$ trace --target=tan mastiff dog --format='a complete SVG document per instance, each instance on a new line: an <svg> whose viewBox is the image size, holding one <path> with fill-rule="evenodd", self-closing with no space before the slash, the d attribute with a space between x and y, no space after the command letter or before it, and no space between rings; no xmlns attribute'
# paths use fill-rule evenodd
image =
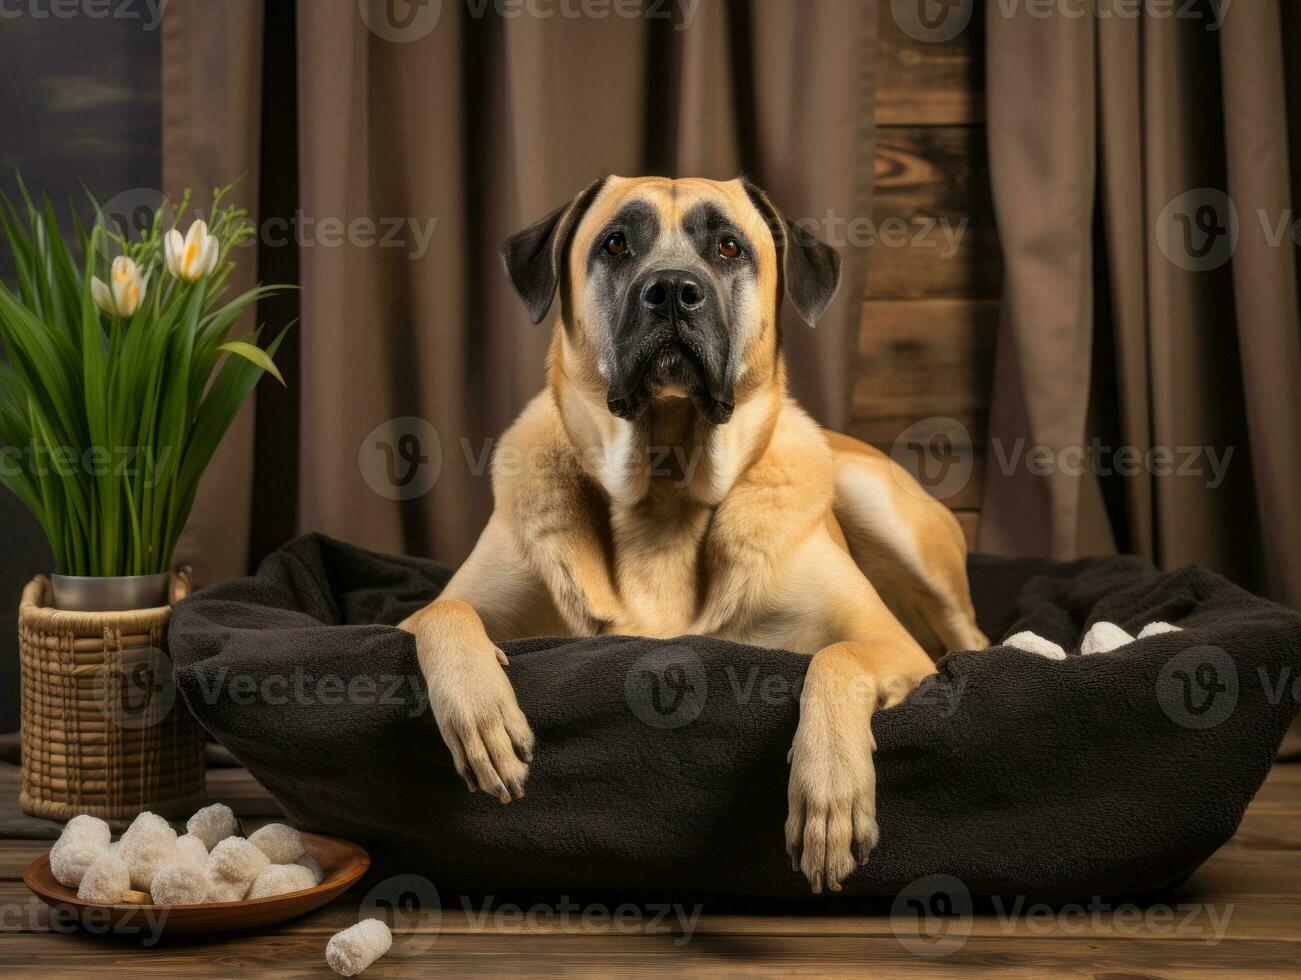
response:
<svg viewBox="0 0 1301 980"><path fill-rule="evenodd" d="M440 731L466 784L506 802L523 797L534 738L512 690L497 642L531 635L699 635L811 654L790 759L786 844L793 863L818 891L839 886L877 842L871 714L902 701L933 668L930 655L988 645L976 625L966 577L964 537L954 516L885 455L846 436L823 431L788 395L778 316L783 293L811 326L839 288L840 260L832 249L784 220L763 192L746 181L608 177L504 244L505 270L535 324L544 318L558 289L562 303L550 350L548 384L504 435L493 459L494 512L472 553L437 600L401 624L413 634Z"/></svg>

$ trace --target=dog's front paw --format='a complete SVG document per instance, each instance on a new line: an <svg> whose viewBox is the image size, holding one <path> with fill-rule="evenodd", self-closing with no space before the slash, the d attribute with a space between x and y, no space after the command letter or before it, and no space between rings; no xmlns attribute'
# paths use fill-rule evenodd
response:
<svg viewBox="0 0 1301 980"><path fill-rule="evenodd" d="M431 687L431 702L440 732L451 753L456 769L471 791L481 790L504 804L523 797L534 740L534 736L518 704L508 679L495 661L491 666L497 676L463 680L436 695Z"/></svg>
<svg viewBox="0 0 1301 980"><path fill-rule="evenodd" d="M861 727L837 725L830 712L806 700L789 758L791 765L788 788L788 816L785 827L786 848L794 869L803 873L816 894L825 887L838 892L844 879L859 865L864 863L879 837L875 804L875 781L869 713Z"/></svg>
<svg viewBox="0 0 1301 980"><path fill-rule="evenodd" d="M430 622L408 621L401 626L416 634L418 658L427 683L432 712L458 772L471 792L482 790L504 804L522 798L535 739L503 668L507 657L486 636L471 629L458 630L448 617Z"/></svg>

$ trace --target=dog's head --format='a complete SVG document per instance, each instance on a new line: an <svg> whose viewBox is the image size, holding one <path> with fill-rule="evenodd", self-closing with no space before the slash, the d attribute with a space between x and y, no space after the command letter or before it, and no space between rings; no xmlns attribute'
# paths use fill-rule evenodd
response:
<svg viewBox="0 0 1301 980"><path fill-rule="evenodd" d="M834 296L840 281L840 259L833 249L782 217L764 192L743 178L724 183L707 180L609 177L596 181L571 201L506 241L502 253L508 276L535 324L543 320L559 288L567 350L578 363L565 365L566 374L603 391L610 413L634 420L657 398L688 397L704 417L716 424L727 422L738 402L773 379L778 363L778 309L784 292L804 321L814 325Z"/></svg>

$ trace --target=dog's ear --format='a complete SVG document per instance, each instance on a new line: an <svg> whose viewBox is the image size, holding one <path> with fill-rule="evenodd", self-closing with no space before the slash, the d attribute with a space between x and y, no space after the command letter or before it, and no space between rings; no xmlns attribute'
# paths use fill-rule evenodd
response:
<svg viewBox="0 0 1301 980"><path fill-rule="evenodd" d="M564 262L571 236L588 208L604 184L606 178L600 178L589 185L576 197L527 228L511 236L502 244L501 255L509 281L526 308L533 323L540 323L551 306L564 269Z"/></svg>
<svg viewBox="0 0 1301 980"><path fill-rule="evenodd" d="M766 193L747 179L742 178L743 185L752 202L771 231L776 247L785 291L799 316L810 326L814 326L836 294L841 280L841 258L835 250L804 229L786 220L773 204Z"/></svg>

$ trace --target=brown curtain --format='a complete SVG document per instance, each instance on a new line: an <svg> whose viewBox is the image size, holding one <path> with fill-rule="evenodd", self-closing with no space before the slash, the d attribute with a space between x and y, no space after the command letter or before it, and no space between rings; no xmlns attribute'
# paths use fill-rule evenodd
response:
<svg viewBox="0 0 1301 980"><path fill-rule="evenodd" d="M240 180L230 199L257 220L263 17L263 0L224 0L219 4L188 1L168 4L162 24L163 195L177 203L187 187L193 190L192 205L205 209L212 189ZM197 582L244 574L248 559L249 530L252 508L254 403L251 399L236 419L205 474L192 515L178 544L177 560L193 564ZM240 293L258 283L256 248L243 248L229 288ZM243 336L257 325L252 311L232 327L232 336Z"/></svg>
<svg viewBox="0 0 1301 980"><path fill-rule="evenodd" d="M1296 76L1299 39L1278 0L1178 6L1179 14L1129 16L1135 5L1098 0L1096 17L1033 16L1026 6L990 5L986 17L991 180L1006 269L980 544L985 550L1064 557L1121 547L1171 567L1196 561L1290 604L1301 604L1301 565L1293 556L1301 535L1301 336L1298 325L1295 187L1297 160L1288 158L1297 136ZM1014 451L1044 445L1055 460L1046 476ZM1104 447L1083 467L1079 448ZM1134 450L1126 459L1106 451L1124 446Z"/></svg>
<svg viewBox="0 0 1301 980"><path fill-rule="evenodd" d="M638 17L618 3L601 16L500 16L495 7L452 2L407 7L411 20L395 23L386 0L301 2L298 6L298 116L301 211L301 332L298 530L320 530L371 547L458 560L469 551L492 506L486 464L495 438L541 387L549 328L533 328L506 283L496 250L504 238L568 199L599 175L652 173L730 178L743 171L768 189L789 217L812 220L849 261L841 294L815 330L787 321L785 338L796 394L826 424L845 425L866 255L835 238L851 219L870 216L872 85L876 0L682 0L646 3ZM177 26L164 35L165 72L192 71L224 86L259 79L257 38L239 16L202 14L199 0L171 0L165 18L202 26L206 44L179 46ZM197 551L226 536L242 541L237 514L224 506L197 514L188 540ZM209 475L214 498L247 499L248 473L232 470L229 478ZM397 480L421 456L439 471L433 488ZM206 165L241 173L240 148L226 147ZM388 244L359 244L354 231L371 226L376 240L397 229ZM247 432L232 434L230 453L247 460ZM234 5L254 19L262 0ZM206 104L202 96L187 94L189 112Z"/></svg>

